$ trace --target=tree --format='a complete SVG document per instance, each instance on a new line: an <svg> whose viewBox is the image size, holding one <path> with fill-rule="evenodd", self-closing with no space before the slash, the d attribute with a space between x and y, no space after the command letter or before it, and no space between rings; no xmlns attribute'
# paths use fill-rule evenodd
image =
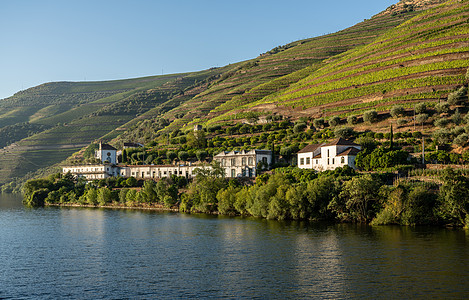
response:
<svg viewBox="0 0 469 300"><path fill-rule="evenodd" d="M450 105L458 105L462 102L467 99L467 88L464 86L461 87L455 91L449 94L447 100Z"/></svg>
<svg viewBox="0 0 469 300"><path fill-rule="evenodd" d="M196 153L197 159L200 161L206 160L205 159L208 155L208 153L204 150L198 150Z"/></svg>
<svg viewBox="0 0 469 300"><path fill-rule="evenodd" d="M416 117L415 117L417 122L421 124L425 122L429 117L428 114L424 113L419 113L421 114L416 115Z"/></svg>
<svg viewBox="0 0 469 300"><path fill-rule="evenodd" d="M334 134L337 138L340 138L349 139L354 136L355 132L354 131L351 127L341 127L343 128L339 128L335 129Z"/></svg>
<svg viewBox="0 0 469 300"><path fill-rule="evenodd" d="M419 103L415 105L415 113L418 114L422 114L426 113L427 109L426 104L424 103Z"/></svg>
<svg viewBox="0 0 469 300"><path fill-rule="evenodd" d="M372 123L376 122L378 119L378 115L376 111L374 110L370 110L363 113L363 119L365 122Z"/></svg>
<svg viewBox="0 0 469 300"><path fill-rule="evenodd" d="M405 112L404 107L400 105L394 105L390 111L391 116L395 118L397 118L403 116Z"/></svg>
<svg viewBox="0 0 469 300"><path fill-rule="evenodd" d="M192 131L188 133L186 138L187 140L187 144L189 147L194 148L201 149L206 147L207 143L205 133L205 132L200 130L195 132ZM227 129L230 128L229 126Z"/></svg>
<svg viewBox="0 0 469 300"><path fill-rule="evenodd" d="M443 101L443 102L438 103L435 107L436 111L441 114L441 113L445 113L449 112L450 108L449 104L448 103Z"/></svg>
<svg viewBox="0 0 469 300"><path fill-rule="evenodd" d="M186 151L179 151L178 156L179 160L182 161L187 161L189 157L189 153Z"/></svg>
<svg viewBox="0 0 469 300"><path fill-rule="evenodd" d="M156 187L154 181L150 180L146 180L143 185L141 192L142 193L144 202L153 203L155 203L157 200L157 195L155 189Z"/></svg>
<svg viewBox="0 0 469 300"><path fill-rule="evenodd" d="M330 119L328 121L329 126L334 127L338 125L339 125L340 121L340 117L336 116L335 116Z"/></svg>
<svg viewBox="0 0 469 300"><path fill-rule="evenodd" d="M236 201L236 194L240 191L239 187L228 186L228 187L219 191L218 192L216 198L217 196L218 204L218 211L223 214L235 214L236 210L234 205Z"/></svg>
<svg viewBox="0 0 469 300"><path fill-rule="evenodd" d="M175 160L173 159L176 159L177 155L176 152L172 151L168 151L166 154L166 156L171 162Z"/></svg>
<svg viewBox="0 0 469 300"><path fill-rule="evenodd" d="M313 124L315 128L324 128L325 124L325 122L323 118L317 118L319 119L314 119Z"/></svg>
<svg viewBox="0 0 469 300"><path fill-rule="evenodd" d="M339 213L340 216L359 222L369 222L374 216L378 210L380 197L378 192L381 185L379 179L375 178L368 174L367 175L354 177L350 180L345 182L339 196L343 205L339 205L333 204L332 206L335 211Z"/></svg>
<svg viewBox="0 0 469 300"><path fill-rule="evenodd" d="M347 123L350 125L354 125L358 123L358 119L357 116L356 116L352 115L354 116L349 116L347 119Z"/></svg>
<svg viewBox="0 0 469 300"><path fill-rule="evenodd" d="M446 168L441 177L444 183L440 189L440 214L446 221L455 223L457 225L468 227L469 223L469 178L459 174L451 168Z"/></svg>
<svg viewBox="0 0 469 300"><path fill-rule="evenodd" d="M454 139L454 144L455 144L462 147L466 146L469 140L469 135L465 133L463 133L459 135Z"/></svg>

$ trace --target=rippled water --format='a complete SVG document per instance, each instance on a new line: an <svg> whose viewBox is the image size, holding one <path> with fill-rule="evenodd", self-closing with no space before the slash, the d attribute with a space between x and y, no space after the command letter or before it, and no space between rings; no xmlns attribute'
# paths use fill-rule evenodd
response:
<svg viewBox="0 0 469 300"><path fill-rule="evenodd" d="M108 298L118 299L177 298L324 298L328 299L349 298L389 299L404 298L469 298L469 254L468 233L463 230L450 230L438 228L372 227L353 225L332 225L209 216L122 210L45 208L41 209L24 209L16 197L1 195L0 200L0 298L50 298L54 299L71 298L85 299Z"/></svg>

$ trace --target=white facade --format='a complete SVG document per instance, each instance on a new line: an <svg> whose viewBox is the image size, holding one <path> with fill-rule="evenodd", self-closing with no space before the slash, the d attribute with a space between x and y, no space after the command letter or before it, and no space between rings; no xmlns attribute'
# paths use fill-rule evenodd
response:
<svg viewBox="0 0 469 300"><path fill-rule="evenodd" d="M95 153L95 157L100 160L104 163L117 164L117 149L107 144L103 144L101 143L99 144L99 148Z"/></svg>
<svg viewBox="0 0 469 300"><path fill-rule="evenodd" d="M218 161L223 169L225 170L225 177L231 178L238 177L256 177L256 170L261 163L264 168L267 170L272 162L272 152L269 150L244 150L240 151L222 152L214 156L214 160Z"/></svg>
<svg viewBox="0 0 469 300"><path fill-rule="evenodd" d="M339 138L330 143L314 145L309 145L298 152L298 167L304 169L314 169L320 171L331 170L348 165L356 170L355 161L357 153L361 150L361 146L341 138Z"/></svg>
<svg viewBox="0 0 469 300"><path fill-rule="evenodd" d="M67 166L63 167L63 173L65 174L69 172L75 176L85 178L90 181L97 179L104 179L110 177L119 176L119 168L113 165L104 164L102 165L87 165L71 166Z"/></svg>

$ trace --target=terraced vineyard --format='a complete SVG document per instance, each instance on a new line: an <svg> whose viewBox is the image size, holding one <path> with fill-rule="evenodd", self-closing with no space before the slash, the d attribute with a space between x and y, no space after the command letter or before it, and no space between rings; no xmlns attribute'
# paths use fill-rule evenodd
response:
<svg viewBox="0 0 469 300"><path fill-rule="evenodd" d="M26 128L42 128L42 131L25 138L20 134L16 135L17 140L10 136L8 142L12 144L0 151L0 185L10 180L14 177L21 177L30 172L53 165L62 161L94 140L106 137L109 141L123 131L116 130L121 126L135 119L156 107L160 107L159 113L169 110L179 103L165 108L164 104L184 93L184 89L219 73L219 69L193 73L179 74L118 81L93 83L48 83L16 94L0 103L0 112L4 112L0 117L0 124L13 124L8 127L14 128L21 125L14 125L20 123Z"/></svg>
<svg viewBox="0 0 469 300"><path fill-rule="evenodd" d="M394 16L387 14L367 20L356 25L336 33L295 42L274 49L261 55L257 58L241 64L233 65L232 69L223 74L221 78L204 92L199 94L183 106L176 109L174 113L186 112L187 118L174 124L168 130L172 130L183 124L190 124L207 122L211 123L233 118L231 116L217 117L223 114L244 105L260 100L267 96L280 91L291 85L307 77L316 70L337 59L337 55L360 46L366 45L385 32L418 14L418 12L410 12Z"/></svg>
<svg viewBox="0 0 469 300"><path fill-rule="evenodd" d="M68 82L50 83L20 92L9 98L0 101L0 134L8 137L2 145L12 144L0 150L0 184L34 171L60 162L93 141L103 139L117 145L127 141L146 143L167 140L170 134L190 129L195 123L207 126L237 122L265 115L276 114L294 117L327 117L333 115L345 116L360 113L370 108L385 111L398 102L408 107L419 101L437 101L465 82L464 75L469 65L469 4L467 0L451 0L439 5L443 0L403 0L370 19L336 33L303 40L277 47L250 60L199 72L113 81L72 83ZM15 129L10 134L8 128Z"/></svg>
<svg viewBox="0 0 469 300"><path fill-rule="evenodd" d="M408 107L419 101L436 101L447 96L450 91L465 83L464 76L469 65L469 2L454 0L423 13L384 34L366 46L351 50L280 93L266 97L258 101L244 106L244 110L271 108L291 115L320 116L358 114L363 110L374 108L381 110L387 110L396 103L401 103Z"/></svg>

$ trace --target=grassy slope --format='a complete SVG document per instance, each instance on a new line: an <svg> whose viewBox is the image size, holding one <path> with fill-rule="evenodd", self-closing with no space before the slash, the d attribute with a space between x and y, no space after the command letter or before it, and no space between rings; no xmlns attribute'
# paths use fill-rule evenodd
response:
<svg viewBox="0 0 469 300"><path fill-rule="evenodd" d="M385 110L397 102L409 106L421 101L436 101L441 98L445 98L450 91L464 83L464 75L469 64L469 27L467 21L469 17L469 3L452 0L435 8L422 13L405 23L381 36L368 45L351 50L280 93L266 97L244 107L245 109L270 108L292 115L319 116L355 114L370 108Z"/></svg>
<svg viewBox="0 0 469 300"><path fill-rule="evenodd" d="M8 107L16 107L23 112L30 106L29 114L24 114L25 118L12 117L9 121L21 122L26 121L36 124L47 125L49 129L21 140L0 151L0 183L9 181L14 176L20 177L39 168L43 168L62 161L89 143L106 135L109 139L118 135L116 129L139 116L164 103L168 102L196 82L204 80L219 73L216 69L198 72L183 74L177 74L111 82L91 83L50 83L19 93L0 104L1 108L8 112Z"/></svg>

